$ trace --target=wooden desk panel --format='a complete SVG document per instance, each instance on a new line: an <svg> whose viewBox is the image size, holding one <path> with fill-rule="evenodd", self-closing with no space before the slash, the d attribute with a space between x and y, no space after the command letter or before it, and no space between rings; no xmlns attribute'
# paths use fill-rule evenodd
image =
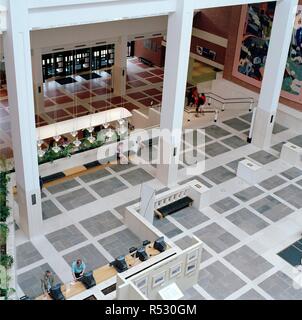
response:
<svg viewBox="0 0 302 320"><path fill-rule="evenodd" d="M117 271L114 267L110 267L108 264L93 271L93 275L95 279L97 285L98 285L108 280L117 275ZM70 285L70 289L66 291L66 285L62 285L61 290L66 299L69 299L87 290L84 285L80 282L72 282L68 284ZM142 263L138 258L133 258L129 253L125 258L125 259L129 268L129 270L134 267ZM160 254L160 252L153 248L153 243L145 247L146 251L149 257L149 259ZM47 298L43 295L36 298L36 300L52 300L47 294Z"/></svg>

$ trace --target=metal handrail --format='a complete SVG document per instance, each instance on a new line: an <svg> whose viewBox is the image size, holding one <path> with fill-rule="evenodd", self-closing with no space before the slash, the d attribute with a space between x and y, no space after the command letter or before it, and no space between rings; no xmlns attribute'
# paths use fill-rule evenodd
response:
<svg viewBox="0 0 302 320"><path fill-rule="evenodd" d="M255 102L254 98L250 97L234 98L223 98L220 96L214 93L210 92L206 92L205 95L208 98L218 102L222 104L222 108L221 111L224 111L226 103L227 104L234 104L245 103L249 103L249 111L252 111L253 106ZM208 102L208 105L212 104Z"/></svg>

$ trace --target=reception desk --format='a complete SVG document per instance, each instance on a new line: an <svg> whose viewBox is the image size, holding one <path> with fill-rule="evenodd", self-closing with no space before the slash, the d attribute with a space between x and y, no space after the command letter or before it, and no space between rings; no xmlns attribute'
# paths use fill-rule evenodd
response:
<svg viewBox="0 0 302 320"><path fill-rule="evenodd" d="M93 271L94 277L97 285L98 285L116 276L117 272L115 268L110 266L108 264ZM80 282L72 282L62 285L61 290L66 299L69 299L77 295L82 293L87 290L83 284L79 281ZM128 267L128 272L136 266L143 264L138 258L134 258L130 253L125 257ZM159 255L160 253L159 251L153 248L153 243L149 244L151 245L146 246L146 251L150 259L155 256ZM36 300L52 300L50 296L40 295L42 296L37 297Z"/></svg>

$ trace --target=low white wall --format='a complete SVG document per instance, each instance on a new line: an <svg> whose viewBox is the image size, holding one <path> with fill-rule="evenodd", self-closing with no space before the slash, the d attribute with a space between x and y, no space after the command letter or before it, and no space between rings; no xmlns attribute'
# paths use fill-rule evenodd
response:
<svg viewBox="0 0 302 320"><path fill-rule="evenodd" d="M125 209L125 213L124 224L138 237L143 241L146 240L153 242L160 237L164 235L143 217L139 213L135 211L133 206L130 207L126 208Z"/></svg>
<svg viewBox="0 0 302 320"><path fill-rule="evenodd" d="M181 250L174 255L149 268L130 278L122 274L119 276L125 281L120 281L121 286L117 285L117 297L135 300L136 298L132 299L131 293L133 292L130 285L132 283L142 294L142 298L144 295L151 300L157 300L161 299L158 293L160 290L174 283L179 287L182 292L183 292L190 288L197 283L199 274L199 267L201 262L202 248L202 244L200 240L194 236L192 240L196 243L182 252ZM162 275L164 280L161 284L154 286L154 279ZM180 266L180 272L174 276L172 274L172 270ZM187 267L194 265L195 269L191 272L187 274ZM144 287L139 288L136 286L141 282L145 283ZM129 284L129 286L125 286L125 282ZM190 260L190 258L195 257Z"/></svg>

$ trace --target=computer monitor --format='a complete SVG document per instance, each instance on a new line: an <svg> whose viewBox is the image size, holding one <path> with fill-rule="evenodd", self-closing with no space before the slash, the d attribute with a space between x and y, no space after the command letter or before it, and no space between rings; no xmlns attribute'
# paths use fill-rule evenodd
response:
<svg viewBox="0 0 302 320"><path fill-rule="evenodd" d="M118 272L120 273L125 271L129 269L128 268L125 258L125 256L120 256L116 258L115 261L114 265Z"/></svg>
<svg viewBox="0 0 302 320"><path fill-rule="evenodd" d="M84 273L81 279L79 280L83 283L87 290L88 289L89 289L96 285L96 282L93 275L93 271L88 272Z"/></svg>
<svg viewBox="0 0 302 320"><path fill-rule="evenodd" d="M136 257L139 258L140 261L144 261L148 260L148 254L146 252L145 247L141 247L139 248L138 248L136 253Z"/></svg>
<svg viewBox="0 0 302 320"><path fill-rule="evenodd" d="M160 252L164 252L166 250L167 246L167 245L164 240L164 237L161 237L155 241L154 244L154 249L158 250Z"/></svg>
<svg viewBox="0 0 302 320"><path fill-rule="evenodd" d="M143 242L143 246L146 246L150 244L151 242L148 240L144 240Z"/></svg>
<svg viewBox="0 0 302 320"><path fill-rule="evenodd" d="M59 283L57 284L52 287L51 287L50 291L50 295L53 300L65 300L65 298L61 290L61 283Z"/></svg>

